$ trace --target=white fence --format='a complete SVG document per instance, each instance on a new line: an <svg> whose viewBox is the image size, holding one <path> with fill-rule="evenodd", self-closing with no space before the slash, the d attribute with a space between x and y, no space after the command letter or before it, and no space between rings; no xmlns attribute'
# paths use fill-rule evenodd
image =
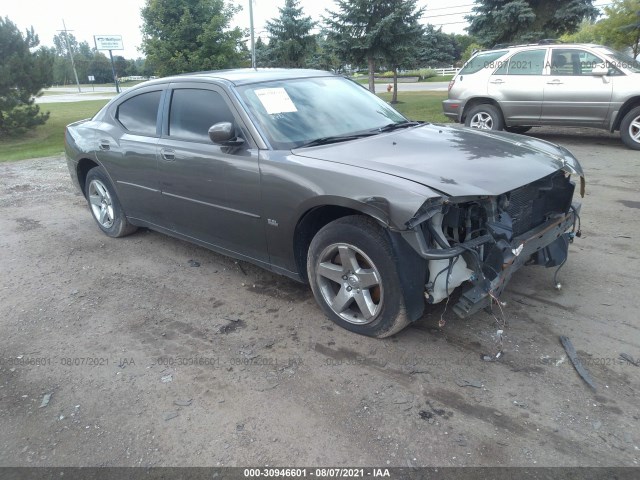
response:
<svg viewBox="0 0 640 480"><path fill-rule="evenodd" d="M454 75L458 73L461 69L459 68L432 68L434 69L429 68L432 70L436 71L440 76L449 75Z"/></svg>

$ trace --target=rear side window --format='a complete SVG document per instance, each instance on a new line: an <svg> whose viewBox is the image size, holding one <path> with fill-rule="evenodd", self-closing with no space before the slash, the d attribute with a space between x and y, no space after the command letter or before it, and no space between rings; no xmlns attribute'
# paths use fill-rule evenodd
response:
<svg viewBox="0 0 640 480"><path fill-rule="evenodd" d="M492 51L480 53L468 61L463 67L459 74L462 75L467 75L475 73L485 68L492 69L496 67L496 60L504 55L509 51L506 50L501 50L497 51Z"/></svg>
<svg viewBox="0 0 640 480"><path fill-rule="evenodd" d="M544 62L546 55L546 49L542 49L538 50L530 50L520 52L514 55L507 61L501 63L500 68L494 73L497 75L542 75L544 68Z"/></svg>
<svg viewBox="0 0 640 480"><path fill-rule="evenodd" d="M118 106L117 114L117 118L124 127L131 132L143 135L152 136L156 136L156 129L158 109L162 91L155 91L138 95L127 100Z"/></svg>
<svg viewBox="0 0 640 480"><path fill-rule="evenodd" d="M169 135L180 139L210 143L208 132L209 128L218 122L233 122L233 116L222 96L217 92L211 90L191 89L177 89L173 91L169 117Z"/></svg>

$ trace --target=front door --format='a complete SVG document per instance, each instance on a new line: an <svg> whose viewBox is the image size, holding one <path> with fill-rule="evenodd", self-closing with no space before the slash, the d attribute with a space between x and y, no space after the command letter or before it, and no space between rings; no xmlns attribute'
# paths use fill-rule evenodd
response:
<svg viewBox="0 0 640 480"><path fill-rule="evenodd" d="M243 126L226 92L221 88L210 85L195 84L191 85L180 84L171 91L170 102L165 108L163 134L157 146L158 154L159 187L162 193L167 227L181 234L217 247L229 253L247 257L260 261L268 261L264 225L261 218L260 195L260 172L257 149L253 146L248 134L242 134ZM220 122L232 122L245 141L242 147L226 147L213 144L208 135L209 127Z"/></svg>
<svg viewBox="0 0 640 480"><path fill-rule="evenodd" d="M597 65L606 63L602 59L585 50L573 48L553 48L550 63L550 75L546 77L542 115L541 119L544 124L559 124L580 126L580 125L601 127L608 117L613 89L613 83L609 76L594 76L591 71Z"/></svg>

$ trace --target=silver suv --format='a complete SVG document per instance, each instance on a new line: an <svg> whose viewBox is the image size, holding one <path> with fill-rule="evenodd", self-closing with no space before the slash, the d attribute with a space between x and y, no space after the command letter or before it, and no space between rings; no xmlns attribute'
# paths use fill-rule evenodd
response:
<svg viewBox="0 0 640 480"><path fill-rule="evenodd" d="M623 141L630 148L640 151L640 63L628 56L604 46L579 44L538 44L508 47L479 52L470 59L450 83L448 99L443 102L443 109L446 116L469 127L491 130L505 130L523 134L533 126L548 125L601 128L613 132L619 129Z"/></svg>

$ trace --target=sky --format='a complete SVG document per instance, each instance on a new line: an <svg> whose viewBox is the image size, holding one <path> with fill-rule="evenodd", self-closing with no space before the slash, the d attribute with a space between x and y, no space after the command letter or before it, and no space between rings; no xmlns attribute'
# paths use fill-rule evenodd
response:
<svg viewBox="0 0 640 480"><path fill-rule="evenodd" d="M139 13L146 0L109 0L105 1L89 0L1 0L0 15L6 16L22 30L32 26L39 36L41 45L53 46L53 36L63 29L63 18L68 30L80 41L86 41L93 47L93 35L122 35L124 50L113 54L135 59L143 54L138 49L141 42L140 26L142 21ZM474 0L418 0L419 7L426 7L423 23L430 23L448 33L465 33L464 28L468 25L464 17L469 14ZM264 30L266 21L279 15L278 8L284 6L284 0L253 0L255 35L266 37ZM311 16L313 20L320 21L326 9L334 5L332 0L300 0L300 4L306 15ZM244 9L233 18L233 25L249 29L249 0L234 0ZM597 0L593 3L598 6L608 4L608 0Z"/></svg>

